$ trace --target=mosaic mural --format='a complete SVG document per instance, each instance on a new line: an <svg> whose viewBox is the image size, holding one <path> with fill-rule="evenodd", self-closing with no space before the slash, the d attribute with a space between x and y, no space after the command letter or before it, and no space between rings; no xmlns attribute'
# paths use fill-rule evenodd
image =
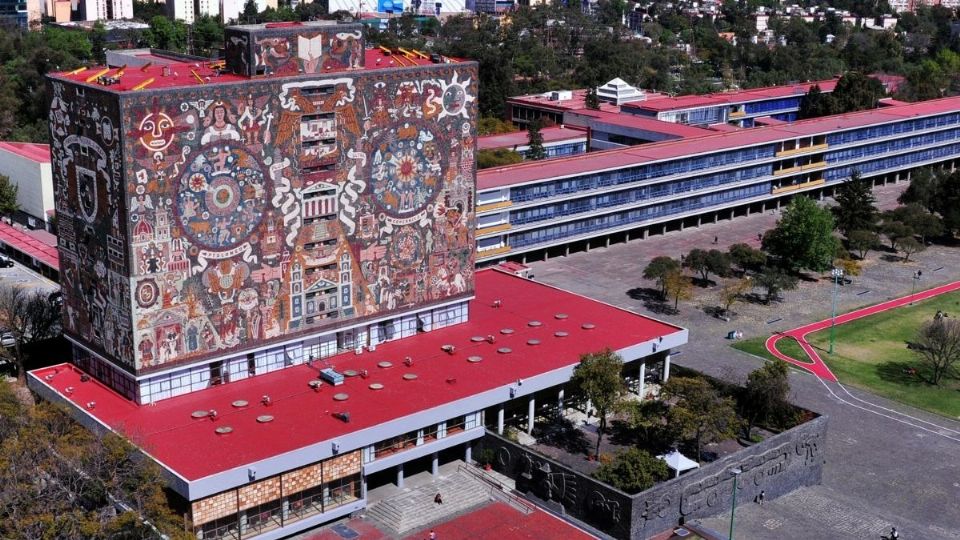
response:
<svg viewBox="0 0 960 540"><path fill-rule="evenodd" d="M53 128L72 133L74 120L91 124L85 132L94 133L93 118L121 118L125 148L121 154L117 127L109 138L83 139L90 149L86 160L64 159L58 174L58 210L73 217L60 241L76 253L76 266L65 267L65 284L80 276L68 298L68 332L94 343L99 350L140 372L237 351L296 334L315 333L325 327L472 294L473 284L473 225L476 70L473 64L451 64L408 70L357 72L319 80L261 79L242 85L222 85L123 95L122 110L109 112L55 98L51 114ZM54 134L54 157L75 155L76 137ZM117 260L104 267L104 251L114 238L120 249ZM55 97L74 89L54 81ZM66 239L82 235L87 244ZM94 268L96 276L77 268Z"/></svg>
<svg viewBox="0 0 960 540"><path fill-rule="evenodd" d="M93 349L118 360L129 368L133 368L134 350L131 316L127 224L126 192L123 169L119 106L111 95L91 89L78 93L75 87L53 82L50 109L51 154L54 173L60 259L61 285L66 300L64 308L64 326L67 332L87 343Z"/></svg>
<svg viewBox="0 0 960 540"><path fill-rule="evenodd" d="M227 41L227 61L232 71L248 75L283 75L320 74L335 70L361 69L364 65L364 47L362 30L355 25L310 25L288 26L283 23L279 25L255 25L229 28L226 33Z"/></svg>

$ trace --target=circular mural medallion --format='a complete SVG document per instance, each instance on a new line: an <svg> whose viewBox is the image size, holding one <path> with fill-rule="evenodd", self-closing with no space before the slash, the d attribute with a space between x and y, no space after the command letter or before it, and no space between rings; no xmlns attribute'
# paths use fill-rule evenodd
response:
<svg viewBox="0 0 960 540"><path fill-rule="evenodd" d="M452 85L445 90L442 97L443 106L448 115L458 115L465 105L466 101L466 93L463 87L459 85Z"/></svg>
<svg viewBox="0 0 960 540"><path fill-rule="evenodd" d="M181 178L175 203L180 227L186 236L203 248L218 251L228 250L246 241L261 223L269 195L269 187L262 164L245 149L218 142L202 148L193 158Z"/></svg>
<svg viewBox="0 0 960 540"><path fill-rule="evenodd" d="M145 309L152 307L156 302L159 296L159 287L153 279L148 279L138 283L136 290L136 300L140 308Z"/></svg>
<svg viewBox="0 0 960 540"><path fill-rule="evenodd" d="M411 120L396 128L386 131L375 141L370 176L373 180L373 193L378 206L387 214L393 216L407 216L420 212L433 201L440 190L447 170L447 144L430 124Z"/></svg>

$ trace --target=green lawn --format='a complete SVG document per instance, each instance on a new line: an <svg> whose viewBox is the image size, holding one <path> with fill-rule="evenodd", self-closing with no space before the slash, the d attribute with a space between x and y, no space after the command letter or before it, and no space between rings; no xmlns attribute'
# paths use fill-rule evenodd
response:
<svg viewBox="0 0 960 540"><path fill-rule="evenodd" d="M778 360L766 350L765 345L768 337L763 336L735 342L731 345L736 349L770 360ZM797 342L791 338L785 338L778 342L778 350L787 355L800 360L806 359L805 355Z"/></svg>
<svg viewBox="0 0 960 540"><path fill-rule="evenodd" d="M943 379L940 388L926 383L923 378L924 371L917 355L906 348L907 342L913 340L920 325L932 319L938 309L960 318L960 292L953 292L853 321L836 327L834 354L828 356L829 340L829 329L809 335L808 339L813 346L819 349L821 356L842 383L863 388L892 399L952 418L960 418L960 381L953 379ZM919 376L906 373L911 367L919 371ZM780 351L793 356L793 352L780 347Z"/></svg>

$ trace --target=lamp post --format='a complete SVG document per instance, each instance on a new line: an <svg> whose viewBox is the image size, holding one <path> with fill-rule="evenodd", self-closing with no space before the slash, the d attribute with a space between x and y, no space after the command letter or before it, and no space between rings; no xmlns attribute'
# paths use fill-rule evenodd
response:
<svg viewBox="0 0 960 540"><path fill-rule="evenodd" d="M731 511L729 535L729 540L733 540L734 536L734 518L736 505L738 480L739 476L743 471L739 468L733 468L730 472L734 477L733 489L731 507Z"/></svg>
<svg viewBox="0 0 960 540"><path fill-rule="evenodd" d="M909 304L913 306L914 298L916 292L916 288L918 280L922 277L922 270L917 270L913 276L912 286L911 299Z"/></svg>
<svg viewBox="0 0 960 540"><path fill-rule="evenodd" d="M833 355L834 347L834 337L837 301L839 282L842 278L844 274L843 270L839 268L834 268L831 273L834 281L834 286L832 304L832 312L830 332L829 354Z"/></svg>

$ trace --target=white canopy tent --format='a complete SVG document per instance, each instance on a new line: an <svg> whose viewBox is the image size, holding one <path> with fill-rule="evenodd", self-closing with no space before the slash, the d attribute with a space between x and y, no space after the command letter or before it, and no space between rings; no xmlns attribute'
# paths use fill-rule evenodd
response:
<svg viewBox="0 0 960 540"><path fill-rule="evenodd" d="M674 450L667 454L657 456L657 458L665 461L668 467L676 471L675 477L679 477L681 473L692 469L699 468L699 464L695 461L688 458L682 454L678 450Z"/></svg>

